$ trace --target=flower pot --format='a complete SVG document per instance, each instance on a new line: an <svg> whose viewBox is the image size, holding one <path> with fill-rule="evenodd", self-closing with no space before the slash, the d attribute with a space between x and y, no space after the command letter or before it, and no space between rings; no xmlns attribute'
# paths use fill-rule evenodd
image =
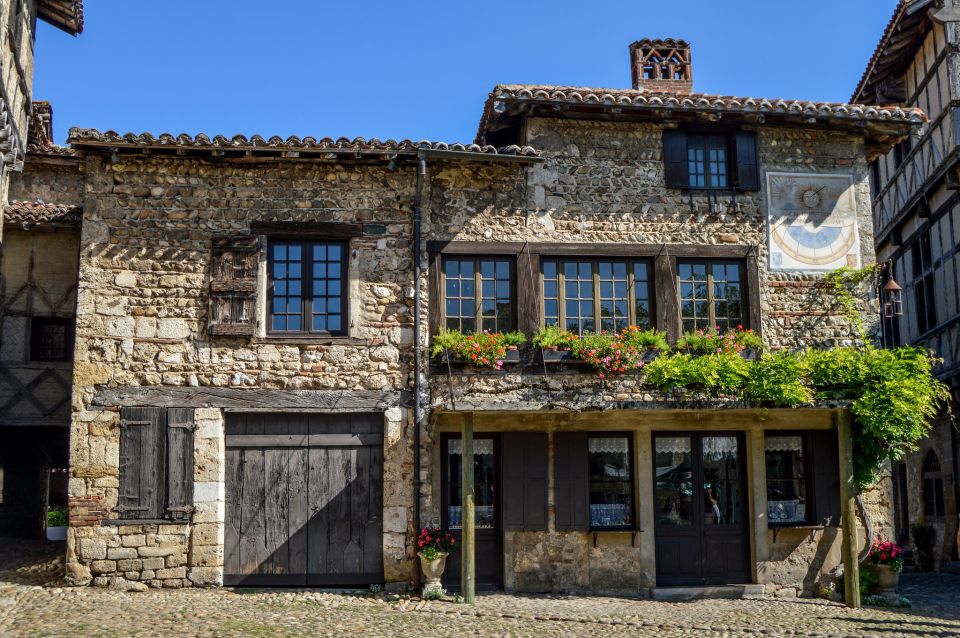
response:
<svg viewBox="0 0 960 638"><path fill-rule="evenodd" d="M518 350L518 346L514 345L510 345L506 346L506 348L507 351L516 351Z"/></svg>
<svg viewBox="0 0 960 638"><path fill-rule="evenodd" d="M441 578L444 570L448 553L441 553L439 557L433 560L428 560L421 554L419 554L421 568L425 581L423 587L423 595L426 596L430 593L437 592L442 590Z"/></svg>
<svg viewBox="0 0 960 638"><path fill-rule="evenodd" d="M67 537L67 526L46 527L46 538L50 541L65 541Z"/></svg>
<svg viewBox="0 0 960 638"><path fill-rule="evenodd" d="M875 571L878 581L877 585L878 593L882 595L895 593L898 587L900 572L893 569L890 565L878 564L875 567Z"/></svg>

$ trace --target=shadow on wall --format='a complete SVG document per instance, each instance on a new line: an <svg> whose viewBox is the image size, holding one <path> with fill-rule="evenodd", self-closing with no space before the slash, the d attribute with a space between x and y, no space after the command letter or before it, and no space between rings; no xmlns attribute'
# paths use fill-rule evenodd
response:
<svg viewBox="0 0 960 638"><path fill-rule="evenodd" d="M813 596L819 592L822 574L829 571L841 561L840 527L825 527L817 529L782 528L768 531L770 558L765 567L766 571L765 581L781 585L802 587L802 595Z"/></svg>

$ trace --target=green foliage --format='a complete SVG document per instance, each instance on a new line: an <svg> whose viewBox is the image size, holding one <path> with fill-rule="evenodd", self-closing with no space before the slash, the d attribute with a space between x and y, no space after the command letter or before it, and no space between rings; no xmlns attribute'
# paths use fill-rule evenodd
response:
<svg viewBox="0 0 960 638"><path fill-rule="evenodd" d="M857 297L852 293L860 284L876 275L879 265L874 264L860 269L853 269L846 267L839 268L824 275L823 281L836 300L836 305L842 313L850 322L855 332L866 342L865 326L857 305Z"/></svg>
<svg viewBox="0 0 960 638"><path fill-rule="evenodd" d="M729 395L738 395L749 374L750 363L737 354L717 354L700 357L694 357L688 354L676 354L658 357L645 366L646 382L665 391L685 388L706 393L712 396Z"/></svg>
<svg viewBox="0 0 960 638"><path fill-rule="evenodd" d="M794 407L811 402L813 398L813 392L807 385L807 372L808 366L805 358L786 353L766 354L751 366L743 392L744 398L755 405L775 407Z"/></svg>
<svg viewBox="0 0 960 638"><path fill-rule="evenodd" d="M949 405L949 390L932 374L936 361L929 352L916 348L879 349L869 346L861 349L846 348L767 355L754 362L743 360L739 355L726 353L695 357L685 353L659 357L644 366L646 383L666 391L688 389L714 396L733 396L763 407L794 407L809 403L816 398L845 398L850 401L853 424L854 476L858 486L863 489L873 483L885 460L898 461L906 452L916 450L919 441L929 434L930 425L942 406Z"/></svg>
<svg viewBox="0 0 960 638"><path fill-rule="evenodd" d="M627 346L633 346L639 350L646 349L655 349L664 352L668 352L670 348L666 333L652 328L643 330L635 326L632 326L625 329L620 333L619 337L622 343Z"/></svg>
<svg viewBox="0 0 960 638"><path fill-rule="evenodd" d="M570 348L573 342L576 338L574 334L557 326L546 326L537 330L533 337L532 341L533 345L543 348Z"/></svg>
<svg viewBox="0 0 960 638"><path fill-rule="evenodd" d="M431 357L436 357L448 353L456 353L465 336L458 330L441 329L433 337L430 348L430 353Z"/></svg>
<svg viewBox="0 0 960 638"><path fill-rule="evenodd" d="M64 527L68 525L68 518L66 508L60 507L52 507L48 509L47 518L47 527Z"/></svg>
<svg viewBox="0 0 960 638"><path fill-rule="evenodd" d="M729 354L736 353L749 349L758 351L762 349L762 338L756 333L749 329L744 331L739 325L735 330L723 334L714 328L686 332L677 342L677 349L688 351L694 354L703 355L723 353Z"/></svg>
<svg viewBox="0 0 960 638"><path fill-rule="evenodd" d="M519 347L526 343L527 339L525 334L519 331L514 331L503 334L504 344L507 346Z"/></svg>
<svg viewBox="0 0 960 638"><path fill-rule="evenodd" d="M862 569L859 573L859 585L861 597L865 597L871 594L878 584L878 577L870 570Z"/></svg>

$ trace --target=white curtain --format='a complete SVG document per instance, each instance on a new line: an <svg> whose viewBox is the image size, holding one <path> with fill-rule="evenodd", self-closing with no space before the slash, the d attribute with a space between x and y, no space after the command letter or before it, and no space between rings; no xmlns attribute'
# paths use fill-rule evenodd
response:
<svg viewBox="0 0 960 638"><path fill-rule="evenodd" d="M691 450L691 439L688 437L659 437L655 439L656 443L656 453L690 454Z"/></svg>
<svg viewBox="0 0 960 638"><path fill-rule="evenodd" d="M493 455L493 439L474 439L474 455ZM450 439L448 442L448 453L452 455L462 455L462 448L461 439Z"/></svg>
<svg viewBox="0 0 960 638"><path fill-rule="evenodd" d="M802 453L802 438L799 436L765 436L765 450L769 452L779 452L781 451Z"/></svg>
<svg viewBox="0 0 960 638"><path fill-rule="evenodd" d="M628 452L628 440L624 437L609 438L603 437L589 438L588 448L590 453L616 453L626 455Z"/></svg>
<svg viewBox="0 0 960 638"><path fill-rule="evenodd" d="M738 441L736 437L711 436L707 436L702 438L703 453L704 457L713 460L718 460L726 458L736 458L738 451Z"/></svg>

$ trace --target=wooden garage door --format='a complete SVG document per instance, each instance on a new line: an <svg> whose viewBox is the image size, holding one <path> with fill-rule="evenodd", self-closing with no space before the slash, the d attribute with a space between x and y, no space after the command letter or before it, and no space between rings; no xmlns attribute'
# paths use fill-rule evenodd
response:
<svg viewBox="0 0 960 638"><path fill-rule="evenodd" d="M230 414L226 426L226 486L225 585L286 586L366 586L383 581L382 539L383 457L383 414Z"/></svg>

